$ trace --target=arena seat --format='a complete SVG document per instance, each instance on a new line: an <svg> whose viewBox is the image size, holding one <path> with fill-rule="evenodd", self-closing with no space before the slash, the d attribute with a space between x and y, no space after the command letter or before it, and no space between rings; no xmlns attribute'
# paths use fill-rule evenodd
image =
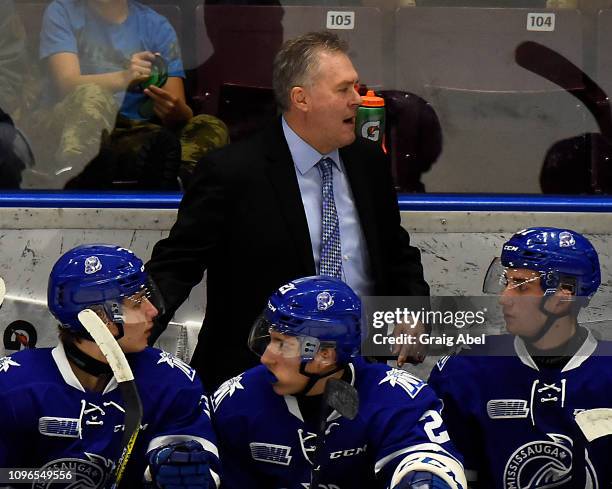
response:
<svg viewBox="0 0 612 489"><path fill-rule="evenodd" d="M597 59L596 80L608 95L612 94L612 53L609 48L612 42L612 10L602 10L598 12L597 21L597 48L596 46Z"/></svg>
<svg viewBox="0 0 612 489"><path fill-rule="evenodd" d="M350 54L363 82L375 87L383 86L382 39L383 34L382 13L375 7L356 7L286 6L198 5L195 10L197 65L196 99L201 112L219 114L221 105L228 102L220 100L221 88L225 85L233 86L232 93L237 94L236 87L244 86L252 92L256 89L270 89L272 82L272 64L274 56L284 41L307 32L325 29L328 11L354 12L354 28L334 30L340 37L348 41L351 49ZM263 99L270 100L265 94Z"/></svg>

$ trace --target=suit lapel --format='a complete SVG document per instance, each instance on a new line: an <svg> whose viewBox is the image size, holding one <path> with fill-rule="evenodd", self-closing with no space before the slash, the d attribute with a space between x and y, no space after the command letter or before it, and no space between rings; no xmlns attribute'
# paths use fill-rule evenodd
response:
<svg viewBox="0 0 612 489"><path fill-rule="evenodd" d="M279 208L284 217L286 226L295 243L298 254L301 258L302 264L307 275L314 275L316 271L312 250L312 246L306 217L292 157L283 133L279 118L276 123L267 130L265 135L267 159L268 159L267 176L277 196Z"/></svg>
<svg viewBox="0 0 612 489"><path fill-rule="evenodd" d="M382 283L382 278L380 274L383 268L381 261L381 244L378 239L377 225L374 198L366 166L368 162L363 160L354 144L340 149L340 154L346 171L347 177L353 196L354 203L356 207L369 254L371 269L375 283Z"/></svg>

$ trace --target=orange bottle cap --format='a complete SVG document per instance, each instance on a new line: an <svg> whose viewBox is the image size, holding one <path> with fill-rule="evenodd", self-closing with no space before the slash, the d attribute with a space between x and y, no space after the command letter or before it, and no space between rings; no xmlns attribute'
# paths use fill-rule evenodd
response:
<svg viewBox="0 0 612 489"><path fill-rule="evenodd" d="M362 97L362 106L371 107L384 107L385 105L383 97L376 96L373 90L368 90L366 95Z"/></svg>

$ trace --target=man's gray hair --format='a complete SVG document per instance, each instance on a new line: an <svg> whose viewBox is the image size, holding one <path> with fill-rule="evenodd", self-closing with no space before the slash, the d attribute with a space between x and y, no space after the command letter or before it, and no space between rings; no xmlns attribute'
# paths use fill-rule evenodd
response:
<svg viewBox="0 0 612 489"><path fill-rule="evenodd" d="M277 104L282 112L286 112L290 106L290 94L293 87L298 86L304 86L311 82L316 73L316 67L319 53L323 51L331 53L339 53L348 54L348 44L344 41L339 39L336 34L326 31L308 33L291 40L286 41L276 55L273 66L273 87Z"/></svg>

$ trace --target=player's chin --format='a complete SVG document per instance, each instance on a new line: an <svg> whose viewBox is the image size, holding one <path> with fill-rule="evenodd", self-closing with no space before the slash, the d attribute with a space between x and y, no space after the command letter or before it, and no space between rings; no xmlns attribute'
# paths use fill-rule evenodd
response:
<svg viewBox="0 0 612 489"><path fill-rule="evenodd" d="M285 395L290 395L291 393L287 387L288 386L286 386L279 382L278 382L272 385L272 387L273 391L278 395L284 396Z"/></svg>
<svg viewBox="0 0 612 489"><path fill-rule="evenodd" d="M514 335L520 335L524 334L524 332L521 327L520 325L514 318L508 317L509 318L505 318L506 326L506 330L510 333Z"/></svg>
<svg viewBox="0 0 612 489"><path fill-rule="evenodd" d="M284 383L279 381L271 386L277 395L292 395L296 394L301 391L300 387L292 384Z"/></svg>

